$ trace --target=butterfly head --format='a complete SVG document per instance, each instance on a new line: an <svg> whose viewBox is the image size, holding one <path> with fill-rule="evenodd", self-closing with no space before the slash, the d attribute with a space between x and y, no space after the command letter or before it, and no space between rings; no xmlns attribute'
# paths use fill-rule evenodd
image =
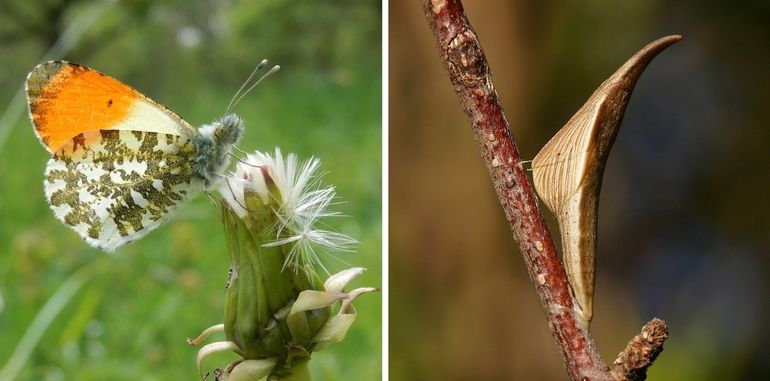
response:
<svg viewBox="0 0 770 381"><path fill-rule="evenodd" d="M234 114L229 114L210 124L200 127L194 141L197 151L193 161L192 169L195 177L203 180L205 189L211 189L221 177L230 160L230 152L233 146L238 143L243 133L244 127L244 120Z"/></svg>
<svg viewBox="0 0 770 381"><path fill-rule="evenodd" d="M212 124L213 130L213 139L220 144L229 145L233 145L237 144L244 131L244 121L238 116L234 114L229 114L216 121Z"/></svg>

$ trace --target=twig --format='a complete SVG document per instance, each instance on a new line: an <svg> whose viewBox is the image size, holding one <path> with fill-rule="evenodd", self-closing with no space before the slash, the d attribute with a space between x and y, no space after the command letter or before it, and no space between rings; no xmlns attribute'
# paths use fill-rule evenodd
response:
<svg viewBox="0 0 770 381"><path fill-rule="evenodd" d="M646 379L646 374L647 368L651 365L663 348L663 344L668 336L668 330L665 321L655 318L643 326L641 333L632 339L628 344L624 351L620 353L614 362L611 372L614 380L642 381Z"/></svg>
<svg viewBox="0 0 770 381"><path fill-rule="evenodd" d="M573 380L611 380L615 379L600 355L588 330L579 324L575 299L544 218L538 207L537 200L521 162L521 158L496 93L486 59L475 32L466 17L460 0L423 0L423 9L437 43L440 57L469 120L474 134L492 179L495 190L515 239L523 256L530 277L535 287L558 347L560 348L568 375ZM633 354L635 349L627 349L624 353ZM640 369L634 365L623 369ZM614 369L618 369L625 365L616 365ZM662 349L662 339L658 347Z"/></svg>

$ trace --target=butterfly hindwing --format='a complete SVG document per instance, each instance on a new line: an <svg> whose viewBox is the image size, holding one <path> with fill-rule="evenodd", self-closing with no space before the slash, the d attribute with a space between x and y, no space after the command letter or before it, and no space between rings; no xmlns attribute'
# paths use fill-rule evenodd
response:
<svg viewBox="0 0 770 381"><path fill-rule="evenodd" d="M45 174L45 193L56 217L77 232L91 245L109 251L141 237L165 221L175 209L202 188L200 181L191 175L196 148L190 139L184 136L144 131L104 130L83 132L70 140L54 153L47 166Z"/></svg>

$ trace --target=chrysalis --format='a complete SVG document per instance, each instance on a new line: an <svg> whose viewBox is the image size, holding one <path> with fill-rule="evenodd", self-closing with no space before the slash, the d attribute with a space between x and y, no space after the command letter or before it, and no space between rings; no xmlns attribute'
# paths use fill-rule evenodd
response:
<svg viewBox="0 0 770 381"><path fill-rule="evenodd" d="M633 87L648 63L665 48L680 40L681 36L674 35L661 38L647 45L633 56L596 90L588 100L566 124L541 150L532 161L534 186L542 200L555 216L561 233L564 266L577 301L577 309L586 329L590 323L592 314L598 217L598 203L604 167L611 147L616 136Z"/></svg>

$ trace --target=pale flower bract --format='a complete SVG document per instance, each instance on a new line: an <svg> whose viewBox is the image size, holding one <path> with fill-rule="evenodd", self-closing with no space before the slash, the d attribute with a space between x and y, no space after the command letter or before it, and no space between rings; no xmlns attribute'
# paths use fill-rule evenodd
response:
<svg viewBox="0 0 770 381"><path fill-rule="evenodd" d="M311 269L315 266L321 267L327 272L317 252L342 251L350 251L357 241L346 235L315 227L323 217L339 216L339 213L328 210L337 194L333 186L321 187L317 171L321 161L313 157L300 163L295 153L284 157L277 147L273 156L259 151L249 155L243 161L239 162L233 174L221 182L219 191L232 209L242 218L247 212L245 205L245 191L250 190L257 193L264 204L274 204L276 216L279 220L275 239L264 246L276 246L293 244L283 268L292 267L295 271ZM275 184L280 200L269 200L270 194L268 183Z"/></svg>

